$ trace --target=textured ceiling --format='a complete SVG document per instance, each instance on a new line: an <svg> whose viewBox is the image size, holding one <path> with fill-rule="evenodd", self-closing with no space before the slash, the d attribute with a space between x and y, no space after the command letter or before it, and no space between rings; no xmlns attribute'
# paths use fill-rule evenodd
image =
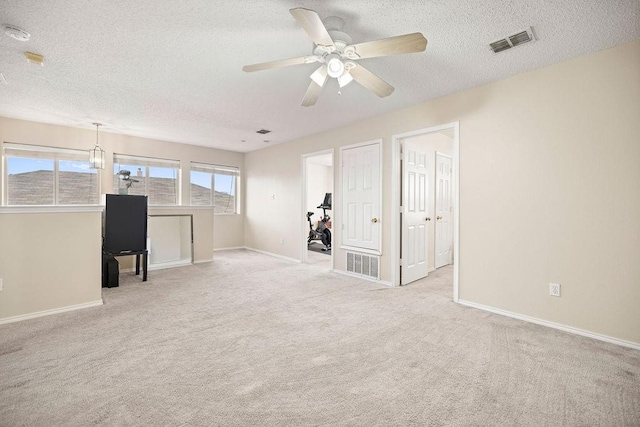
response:
<svg viewBox="0 0 640 427"><path fill-rule="evenodd" d="M203 0L0 0L0 22L19 26L32 34L30 41L22 43L0 33L0 70L9 84L0 84L0 116L92 129L92 121L104 122L104 131L245 152L275 144L418 103L640 38L640 0L425 0L381 1ZM345 22L344 29L356 43L421 31L430 42L423 53L360 60L362 64L395 87L394 94L382 100L353 81L338 95L336 81L330 81L314 107L299 106L317 63L250 73L241 72L243 65L309 55L313 44L287 10L296 6L316 10L321 17L340 16ZM488 50L488 43L532 26L538 41L497 55ZM44 68L26 63L24 50L46 56ZM265 136L254 133L262 128L274 131Z"/></svg>

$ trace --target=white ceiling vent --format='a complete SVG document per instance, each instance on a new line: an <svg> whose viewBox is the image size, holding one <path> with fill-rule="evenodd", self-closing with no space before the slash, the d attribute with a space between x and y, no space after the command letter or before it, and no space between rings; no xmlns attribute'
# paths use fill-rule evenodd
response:
<svg viewBox="0 0 640 427"><path fill-rule="evenodd" d="M536 41L531 27L530 27L519 32L499 40L497 40L489 44L490 49L495 53L498 53L521 45L529 42Z"/></svg>

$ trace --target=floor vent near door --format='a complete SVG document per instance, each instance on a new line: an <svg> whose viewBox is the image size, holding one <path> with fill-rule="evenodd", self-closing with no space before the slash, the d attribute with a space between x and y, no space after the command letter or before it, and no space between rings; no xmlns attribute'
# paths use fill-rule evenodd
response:
<svg viewBox="0 0 640 427"><path fill-rule="evenodd" d="M346 252L347 260L347 271L372 278L379 279L379 256L375 256L352 252Z"/></svg>

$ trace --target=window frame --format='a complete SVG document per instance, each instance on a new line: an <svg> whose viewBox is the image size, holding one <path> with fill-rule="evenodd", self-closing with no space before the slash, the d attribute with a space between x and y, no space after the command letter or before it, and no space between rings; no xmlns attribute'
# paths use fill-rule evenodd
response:
<svg viewBox="0 0 640 427"><path fill-rule="evenodd" d="M129 164L144 168L144 195L149 197L148 202L150 206L181 206L182 196L181 186L182 178L182 173L181 162L178 160L144 156L140 156L125 154L113 153L112 162L112 171L114 179L114 183L112 191L116 191L120 189L120 182L115 171L116 164ZM149 172L152 167L172 168L176 170L175 178L176 198L175 204L159 203L154 203L149 196L149 183L150 177ZM131 171L131 177L136 179L135 171Z"/></svg>
<svg viewBox="0 0 640 427"><path fill-rule="evenodd" d="M212 207L214 211L214 215L241 215L241 206L238 188L239 189L241 173L239 167L191 161L189 169L189 187L190 191L189 198L189 204L192 206L205 206ZM215 212L215 176L222 174L233 176L234 180L233 185L234 192L233 197L234 201L233 212ZM193 205L193 195L191 189L192 184L191 177L191 173L194 171L211 173L211 190L210 203L207 205Z"/></svg>
<svg viewBox="0 0 640 427"><path fill-rule="evenodd" d="M0 203L3 206L20 206L39 207L64 206L68 207L81 206L99 206L101 203L101 171L93 169L97 172L88 174L96 176L96 193L94 194L96 203L86 203L60 204L60 172L59 161L73 161L84 162L89 164L88 153L83 150L33 144L28 144L5 142L2 145L2 163L3 167L2 176L2 197ZM52 188L53 194L53 204L9 204L9 158L20 158L48 160L53 162L53 184ZM7 154L7 151L22 151L24 155Z"/></svg>

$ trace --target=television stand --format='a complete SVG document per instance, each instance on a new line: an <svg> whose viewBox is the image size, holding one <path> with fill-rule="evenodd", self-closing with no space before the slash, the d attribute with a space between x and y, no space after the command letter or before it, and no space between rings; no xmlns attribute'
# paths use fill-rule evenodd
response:
<svg viewBox="0 0 640 427"><path fill-rule="evenodd" d="M142 268L143 274L142 278L143 282L147 281L148 259L148 250L143 250L139 251L124 251L115 253L107 252L103 252L103 258L111 256L115 257L120 256L136 255L136 267L135 271L136 275L140 275L140 267L141 265L140 258L142 255Z"/></svg>

